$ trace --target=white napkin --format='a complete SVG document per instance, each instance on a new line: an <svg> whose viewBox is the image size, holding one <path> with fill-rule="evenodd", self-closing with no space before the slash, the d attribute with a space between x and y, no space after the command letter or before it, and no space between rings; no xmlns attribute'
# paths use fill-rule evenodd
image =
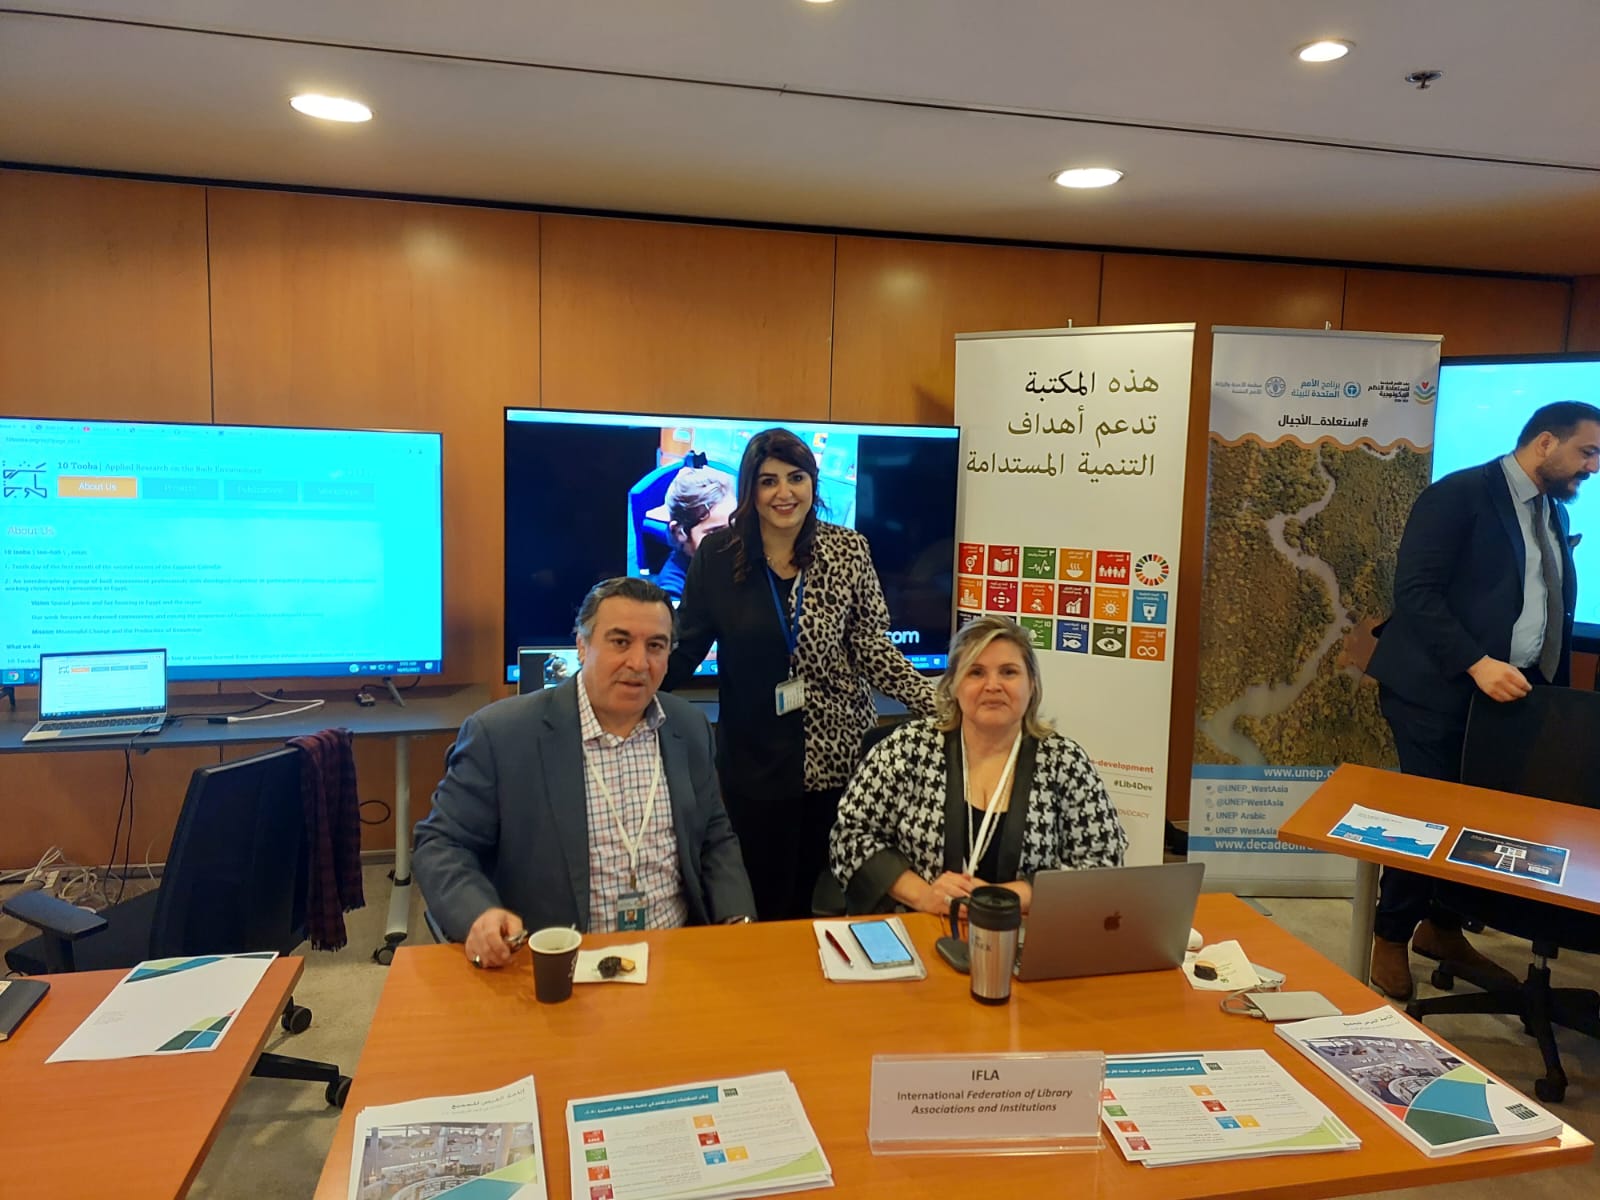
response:
<svg viewBox="0 0 1600 1200"><path fill-rule="evenodd" d="M1206 946L1185 955L1183 970L1191 985L1198 990L1233 991L1259 987L1262 982L1239 943L1235 939ZM1217 978L1212 980L1198 979L1194 973L1194 964L1200 960L1208 961L1217 971Z"/></svg>
<svg viewBox="0 0 1600 1200"><path fill-rule="evenodd" d="M574 983L627 983L642 984L647 981L648 969L649 944L641 943L611 946L589 950L579 950L574 976ZM636 965L635 970L606 978L600 974L599 965L601 959L613 956L631 959Z"/></svg>

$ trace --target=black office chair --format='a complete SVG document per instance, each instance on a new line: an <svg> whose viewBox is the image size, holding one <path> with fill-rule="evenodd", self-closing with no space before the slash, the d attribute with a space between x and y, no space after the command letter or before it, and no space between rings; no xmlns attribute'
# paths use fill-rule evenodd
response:
<svg viewBox="0 0 1600 1200"><path fill-rule="evenodd" d="M93 915L40 891L25 892L4 902L4 911L44 932L5 953L8 968L27 974L130 968L142 960L212 953L291 952L306 940L307 850L301 791L301 751L284 748L246 758L198 768L192 774L159 887ZM256 1076L323 1082L328 1103L342 1108L351 1082L335 1065L264 1052L253 1069ZM290 998L280 1020L286 1032L301 1033L309 1026L313 1013Z"/></svg>
<svg viewBox="0 0 1600 1200"><path fill-rule="evenodd" d="M1520 988L1415 1000L1406 1009L1415 1018L1458 1013L1502 1013L1519 1015L1526 1031L1538 1041L1547 1073L1533 1084L1539 1100L1562 1101L1568 1081L1561 1064L1553 1027L1559 1025L1600 1038L1600 994L1588 989L1552 987L1549 963L1561 949L1600 954L1600 917L1483 888L1442 881L1438 886L1439 902L1469 918L1531 942L1534 959ZM1477 696L1470 711L1462 761L1462 783L1600 809L1600 694L1556 687L1536 687L1527 699L1501 704ZM1477 983L1469 972L1443 962L1433 974L1434 985L1448 991L1458 977Z"/></svg>
<svg viewBox="0 0 1600 1200"><path fill-rule="evenodd" d="M847 912L847 902L843 887L834 876L830 868L825 864L813 888L812 907L813 917L824 918L844 916ZM889 735L907 718L899 717L882 721L868 730L862 737L856 762L857 768L875 746Z"/></svg>

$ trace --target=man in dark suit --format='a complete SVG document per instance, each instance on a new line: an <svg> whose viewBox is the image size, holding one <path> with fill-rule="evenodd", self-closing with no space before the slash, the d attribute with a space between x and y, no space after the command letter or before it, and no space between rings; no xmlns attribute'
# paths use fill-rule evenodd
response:
<svg viewBox="0 0 1600 1200"><path fill-rule="evenodd" d="M414 870L431 915L449 938L462 941L468 959L480 967L500 967L510 960L509 940L525 927L574 926L583 931L749 922L756 912L739 845L719 796L712 731L705 717L685 700L658 692L673 644L674 613L666 593L646 580L619 578L599 583L584 600L577 622L580 674L556 688L502 700L476 713L464 723L433 798L433 812L416 827Z"/></svg>
<svg viewBox="0 0 1600 1200"><path fill-rule="evenodd" d="M1394 734L1402 772L1458 782L1468 708L1477 692L1499 703L1520 699L1536 684L1566 685L1569 680L1572 624L1577 585L1564 505L1600 466L1600 408L1580 402L1560 402L1540 408L1525 425L1513 454L1442 477L1421 494L1408 519L1398 554L1392 613L1366 671L1379 682L1380 707ZM1393 999L1407 999L1412 991L1408 944L1425 956L1463 966L1477 979L1515 986L1516 979L1470 946L1453 915L1433 904L1430 878L1385 867L1381 884L1371 968L1372 982Z"/></svg>

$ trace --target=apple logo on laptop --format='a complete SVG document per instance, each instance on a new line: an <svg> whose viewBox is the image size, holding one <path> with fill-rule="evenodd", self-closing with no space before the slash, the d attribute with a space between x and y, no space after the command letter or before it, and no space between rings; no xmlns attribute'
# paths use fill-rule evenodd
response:
<svg viewBox="0 0 1600 1200"><path fill-rule="evenodd" d="M1115 911L1103 920L1103 928L1108 932L1115 932L1120 929L1121 917L1121 913Z"/></svg>

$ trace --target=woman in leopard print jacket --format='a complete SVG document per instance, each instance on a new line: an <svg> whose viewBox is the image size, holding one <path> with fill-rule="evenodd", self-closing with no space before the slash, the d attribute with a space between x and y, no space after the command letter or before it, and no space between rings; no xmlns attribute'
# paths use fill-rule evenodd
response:
<svg viewBox="0 0 1600 1200"><path fill-rule="evenodd" d="M739 472L738 503L729 528L706 536L691 561L678 617L678 642L664 687L686 685L714 641L718 648L719 691L718 762L724 801L740 841L760 917L773 920L810 915L812 890L826 864L828 835L864 733L876 722L873 687L920 714L933 711L933 691L888 638L889 614L864 536L818 519L816 507L817 464L809 447L786 429L759 432L746 447Z"/></svg>

